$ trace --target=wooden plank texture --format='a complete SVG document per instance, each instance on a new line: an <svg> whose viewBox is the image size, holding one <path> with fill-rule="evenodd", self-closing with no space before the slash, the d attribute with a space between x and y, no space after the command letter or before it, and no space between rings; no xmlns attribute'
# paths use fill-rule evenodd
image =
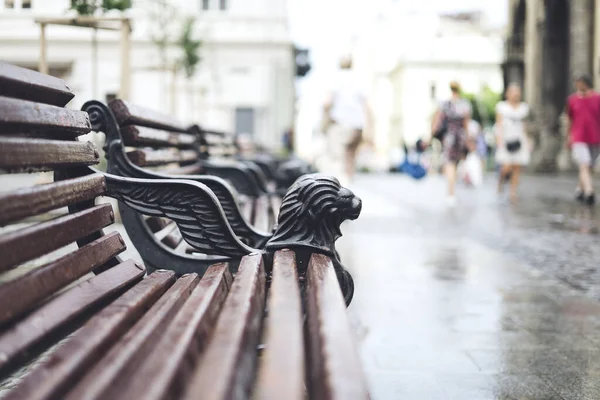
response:
<svg viewBox="0 0 600 400"><path fill-rule="evenodd" d="M186 150L178 151L174 149L148 150L139 150L128 151L127 155L133 164L140 166L153 166L174 163L187 163L196 161L198 158L198 154L192 150Z"/></svg>
<svg viewBox="0 0 600 400"><path fill-rule="evenodd" d="M198 274L189 274L181 277L152 307L102 359L79 381L71 392L63 399L70 400L114 399L120 392L119 388L126 386L129 379L140 364L152 353L154 348L162 336L166 328L173 319L199 282Z"/></svg>
<svg viewBox="0 0 600 400"><path fill-rule="evenodd" d="M11 328L4 330L0 336L0 376L10 368L14 368L28 352L36 346L41 344L53 334L83 316L92 311L94 307L115 297L143 278L145 271L143 267L132 261L127 261L74 287L43 305Z"/></svg>
<svg viewBox="0 0 600 400"><path fill-rule="evenodd" d="M0 310L0 326L7 321L29 310L36 304L58 290L102 265L119 253L125 250L125 243L118 232L113 232L67 255L45 265L34 269L17 279L0 286L0 304L4 305Z"/></svg>
<svg viewBox="0 0 600 400"><path fill-rule="evenodd" d="M129 125L137 125L170 131L186 133L188 128L185 124L175 118L165 114L124 101L119 98L110 102L109 106L113 112L120 126Z"/></svg>
<svg viewBox="0 0 600 400"><path fill-rule="evenodd" d="M30 101L0 96L0 132L8 133L25 132L36 130L59 130L64 133L69 131L74 137L88 133L91 129L88 113L82 111L67 109L51 105L37 103Z"/></svg>
<svg viewBox="0 0 600 400"><path fill-rule="evenodd" d="M188 399L238 399L249 398L252 382L255 372L258 345L265 302L265 274L261 254L253 254L242 258L239 269L222 310L210 342L196 369L183 398Z"/></svg>
<svg viewBox="0 0 600 400"><path fill-rule="evenodd" d="M90 165L99 163L100 157L94 146L91 142L72 142L55 140L39 139L7 138L0 137L0 168L11 172L28 171L45 171L63 167Z"/></svg>
<svg viewBox="0 0 600 400"><path fill-rule="evenodd" d="M32 187L22 188L12 192L0 194L0 226L2 226L32 216L79 202L92 199L104 193L105 191L105 184L104 177L100 174L95 174L44 185L39 185Z"/></svg>
<svg viewBox="0 0 600 400"><path fill-rule="evenodd" d="M11 269L26 261L30 260L71 243L92 233L114 222L114 214L110 204L103 204L76 213L70 214L18 230L9 232L0 236L0 271Z"/></svg>
<svg viewBox="0 0 600 400"><path fill-rule="evenodd" d="M152 147L190 147L194 145L196 141L195 136L189 134L169 132L151 128L129 125L121 128L121 133L126 146L139 147L149 146Z"/></svg>
<svg viewBox="0 0 600 400"><path fill-rule="evenodd" d="M325 255L313 254L309 262L307 273L306 298L307 306L308 329L307 346L308 377L309 398L319 400L323 399L340 400L370 399L357 351L347 317L345 303L343 297L331 259Z"/></svg>
<svg viewBox="0 0 600 400"><path fill-rule="evenodd" d="M200 282L152 351L150 355L127 381L127 386L120 389L113 399L131 399L160 400L166 398L175 399L180 398L185 387L193 371L193 366L201 356L211 334L232 281L232 277L226 264L215 264L208 269Z"/></svg>
<svg viewBox="0 0 600 400"><path fill-rule="evenodd" d="M268 304L268 317L266 321L265 349L262 354L257 388L255 394L255 398L267 400L300 400L305 398L304 379L305 366L304 361L304 325L295 256L294 252L290 250L283 250L275 252L272 274L272 282L270 286Z"/></svg>
<svg viewBox="0 0 600 400"><path fill-rule="evenodd" d="M74 96L70 89L63 80L28 69L9 64L4 62L0 62L0 95L49 104L57 106L65 106Z"/></svg>
<svg viewBox="0 0 600 400"><path fill-rule="evenodd" d="M175 281L174 272L164 270L153 273L125 293L89 321L79 330L47 360L26 376L16 389L9 393L6 400L49 400L63 398L73 383L78 381L91 366L108 351L111 347Z"/></svg>

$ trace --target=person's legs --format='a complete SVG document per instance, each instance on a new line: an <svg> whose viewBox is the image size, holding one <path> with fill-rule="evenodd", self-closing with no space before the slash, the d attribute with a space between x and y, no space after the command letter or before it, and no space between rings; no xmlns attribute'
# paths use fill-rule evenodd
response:
<svg viewBox="0 0 600 400"><path fill-rule="evenodd" d="M445 171L446 177L448 181L448 196L452 198L454 197L455 193L456 180L457 170L457 166L455 162L450 161L446 163L445 167Z"/></svg>
<svg viewBox="0 0 600 400"><path fill-rule="evenodd" d="M352 146L348 146L346 149L345 158L345 164L346 174L350 182L353 178L355 173L356 167L356 148Z"/></svg>
<svg viewBox="0 0 600 400"><path fill-rule="evenodd" d="M498 182L498 192L500 195L503 191L504 187L505 180L506 182L506 177L509 175L511 170L510 165L501 165Z"/></svg>
<svg viewBox="0 0 600 400"><path fill-rule="evenodd" d="M591 175L592 157L590 146L585 143L574 143L572 148L573 158L579 166L579 187L582 191L584 196L590 196L593 192L593 187Z"/></svg>
<svg viewBox="0 0 600 400"><path fill-rule="evenodd" d="M520 165L512 165L511 168L511 173L510 192L510 196L511 200L516 200L519 182L521 167Z"/></svg>

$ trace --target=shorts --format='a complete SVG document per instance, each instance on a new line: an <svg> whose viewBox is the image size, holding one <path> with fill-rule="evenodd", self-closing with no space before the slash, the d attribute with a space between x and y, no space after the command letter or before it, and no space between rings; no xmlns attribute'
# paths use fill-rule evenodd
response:
<svg viewBox="0 0 600 400"><path fill-rule="evenodd" d="M590 144L577 142L572 144L572 156L577 165L586 165L593 166L598 159L598 157L600 154L600 145L594 144Z"/></svg>

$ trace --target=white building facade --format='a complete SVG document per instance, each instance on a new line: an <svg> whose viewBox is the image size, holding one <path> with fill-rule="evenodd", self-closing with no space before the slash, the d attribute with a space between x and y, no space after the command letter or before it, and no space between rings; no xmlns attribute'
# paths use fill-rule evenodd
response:
<svg viewBox="0 0 600 400"><path fill-rule="evenodd" d="M355 50L356 67L368 78L370 90L370 100L374 113L375 124L374 131L376 148L380 154L389 154L390 150L398 147L404 142L411 146L417 139L430 137L432 116L439 102L450 97L449 83L454 80L458 81L465 92L477 94L486 86L496 92L502 92L503 80L501 67L503 50L502 32L498 30L487 30L483 21L477 19L476 15L469 18L462 18L403 11L396 13L391 13L383 17L367 32L360 39Z"/></svg>
<svg viewBox="0 0 600 400"><path fill-rule="evenodd" d="M173 13L165 29L160 29L157 14L161 12L156 0L134 0L132 9L124 13L131 18L132 27L130 60L131 72L129 101L172 114L188 122L226 131L251 133L256 140L270 147L280 147L282 133L293 124L295 95L294 86L295 71L294 50L288 27L287 5L285 0L171 0L167 2ZM50 74L63 78L74 91L77 97L68 106L78 108L86 101L92 99L106 101L119 93L120 75L120 61L119 32L97 31L97 64L94 70L93 29L50 25L46 27L47 55ZM70 0L0 0L0 60L37 70L40 51L39 46L40 29L34 18L61 17L75 15L69 9ZM153 40L163 31L169 32L170 44L166 54L170 66L181 57L181 50L174 43L180 34L184 18L196 17L194 36L203 42L200 53L202 59L194 76L188 79L182 71L177 74L162 69L161 53ZM97 71L96 84L93 80L93 70Z"/></svg>

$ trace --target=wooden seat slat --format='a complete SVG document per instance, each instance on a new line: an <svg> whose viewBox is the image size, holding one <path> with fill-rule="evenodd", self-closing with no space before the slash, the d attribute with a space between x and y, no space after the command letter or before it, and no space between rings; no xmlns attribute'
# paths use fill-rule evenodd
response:
<svg viewBox="0 0 600 400"><path fill-rule="evenodd" d="M118 232L113 232L67 255L40 267L36 268L28 273L14 280L0 286L0 304L6 305L0 308L0 326L7 321L29 310L35 305L61 288L71 283L105 263L113 257L125 250L125 243Z"/></svg>
<svg viewBox="0 0 600 400"><path fill-rule="evenodd" d="M168 115L164 114L124 101L119 98L110 102L109 106L118 121L119 125L137 125L170 131L185 133L188 131L188 127L175 118Z"/></svg>
<svg viewBox="0 0 600 400"><path fill-rule="evenodd" d="M267 305L268 313L265 330L265 349L262 354L255 397L259 399L275 399L300 400L304 398L304 338L303 333L304 329L302 308L295 255L294 251L286 250L275 252L273 264L272 277Z"/></svg>
<svg viewBox="0 0 600 400"><path fill-rule="evenodd" d="M84 112L30 101L0 96L0 131L5 133L24 132L35 130L60 130L62 134L70 132L72 137L87 133L91 130L90 120L88 114Z"/></svg>
<svg viewBox="0 0 600 400"><path fill-rule="evenodd" d="M210 342L207 346L206 350L190 381L184 399L216 399L245 398L249 395L255 373L254 369L257 357L256 349L259 342L259 336L265 303L265 275L262 256L258 254L242 257L238 271L219 317Z"/></svg>
<svg viewBox="0 0 600 400"><path fill-rule="evenodd" d="M202 172L202 168L200 165L196 164L192 164L190 165L182 166L175 168L168 168L164 171L172 175L192 175L201 174Z"/></svg>
<svg viewBox="0 0 600 400"><path fill-rule="evenodd" d="M116 388L125 386L128 379L136 368L153 350L168 325L173 319L178 311L189 297L200 280L197 274L191 274L180 277L139 321L118 341L102 359L98 360L92 369L79 381L64 400L97 399L113 399L117 394Z"/></svg>
<svg viewBox="0 0 600 400"><path fill-rule="evenodd" d="M0 137L0 168L11 172L26 171L45 171L65 167L74 167L82 165L91 165L99 163L99 154L95 149L91 142L71 142L41 139L4 138Z"/></svg>
<svg viewBox="0 0 600 400"><path fill-rule="evenodd" d="M147 146L154 147L190 147L194 145L197 139L192 135L181 133L176 133L144 127L129 125L122 128L121 132L125 146L143 147Z"/></svg>
<svg viewBox="0 0 600 400"><path fill-rule="evenodd" d="M103 356L110 348L143 314L175 281L175 272L163 270L154 272L134 286L92 318L63 345L50 355L49 359L38 366L29 374L25 378L16 389L8 394L7 400L46 400L64 398L70 386L84 375L91 367L95 361Z"/></svg>
<svg viewBox="0 0 600 400"><path fill-rule="evenodd" d="M198 158L198 154L192 150L186 150L178 151L174 149L148 150L137 149L126 153L131 162L139 166L154 166L172 163L188 163L196 161Z"/></svg>
<svg viewBox="0 0 600 400"><path fill-rule="evenodd" d="M353 399L369 399L369 397L359 359L353 340L345 310L345 304L331 259L325 255L313 254L308 264L306 290L306 307L308 330L308 377L309 397L316 399L348 400Z"/></svg>
<svg viewBox="0 0 600 400"><path fill-rule="evenodd" d="M220 263L209 267L196 288L162 336L150 355L127 381L127 386L116 393L114 399L133 399L156 400L167 398L179 399L193 371L193 367L200 356L210 336L233 279L226 263Z"/></svg>
<svg viewBox="0 0 600 400"><path fill-rule="evenodd" d="M4 62L0 62L0 95L49 104L57 106L65 106L74 96L70 89L63 80L31 70L15 66Z"/></svg>
<svg viewBox="0 0 600 400"><path fill-rule="evenodd" d="M71 243L103 228L114 222L114 214L110 204L102 204L76 213L70 214L0 235L0 256L0 272L13 268L26 261L33 259Z"/></svg>
<svg viewBox="0 0 600 400"><path fill-rule="evenodd" d="M0 377L6 371L14 366L32 350L47 339L51 339L52 334L65 327L80 317L83 317L96 306L103 302L113 298L124 291L143 278L145 271L143 267L130 260L116 266L74 287L46 303L0 335ZM68 328L74 328L71 324Z"/></svg>
<svg viewBox="0 0 600 400"><path fill-rule="evenodd" d="M105 189L105 184L104 177L99 174L95 174L78 178L61 181L50 184L18 189L12 192L0 194L0 226L2 226L32 216L79 202L92 199L102 194Z"/></svg>

